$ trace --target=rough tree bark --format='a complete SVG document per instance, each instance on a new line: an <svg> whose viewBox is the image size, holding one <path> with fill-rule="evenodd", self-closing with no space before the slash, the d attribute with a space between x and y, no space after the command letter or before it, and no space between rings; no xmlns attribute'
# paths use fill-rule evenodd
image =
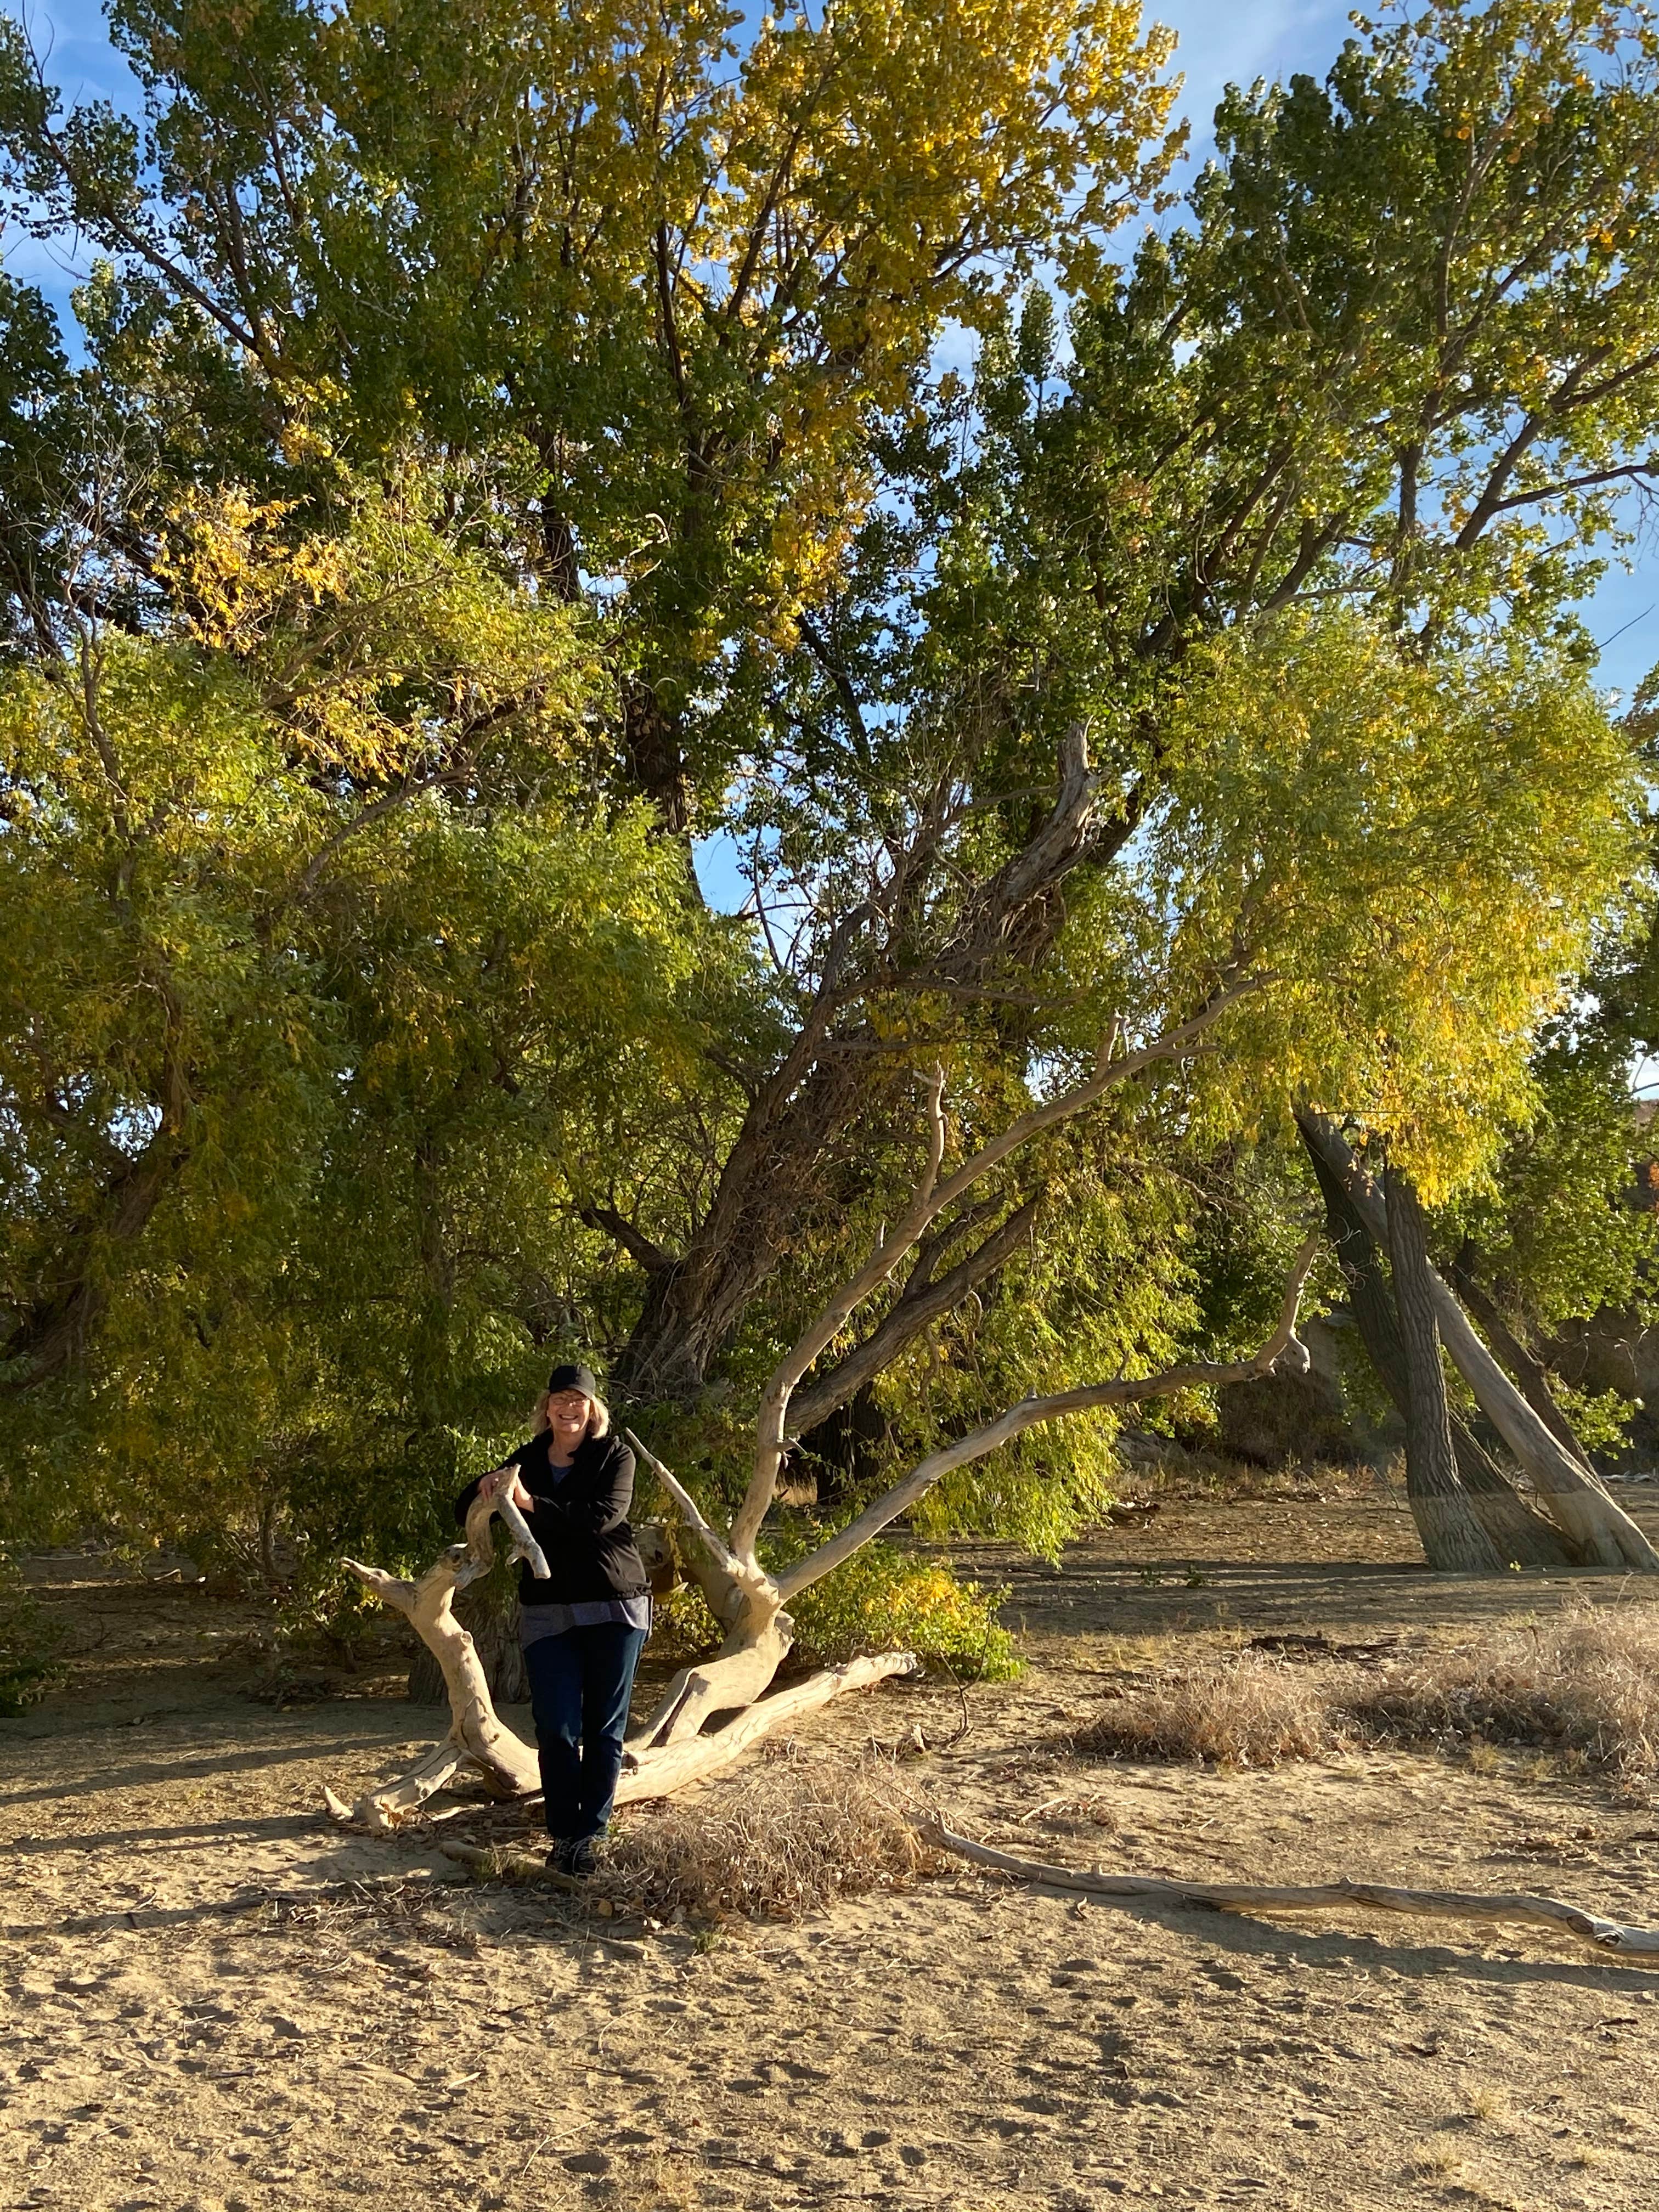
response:
<svg viewBox="0 0 1659 2212"><path fill-rule="evenodd" d="M1477 1516L1456 1469L1420 1203L1410 1180L1390 1166L1384 1174L1394 1291L1405 1362L1407 1389L1407 1495L1429 1565L1437 1571L1496 1573L1506 1564Z"/></svg>
<svg viewBox="0 0 1659 2212"><path fill-rule="evenodd" d="M1373 1244L1364 1223L1342 1186L1316 1148L1307 1146L1325 1206L1328 1231L1346 1286L1356 1325L1373 1367L1403 1419L1407 1408L1407 1364L1393 1301ZM1560 1528L1534 1510L1501 1474L1460 1414L1449 1413L1455 1465L1475 1514L1506 1563L1536 1569L1565 1568L1581 1563L1578 1549Z"/></svg>
<svg viewBox="0 0 1659 2212"><path fill-rule="evenodd" d="M1613 1501L1597 1476L1550 1432L1480 1339L1455 1297L1431 1267L1430 1286L1437 1321L1447 1351L1483 1410L1535 1488L1540 1504L1578 1547L1586 1565L1659 1573L1659 1555L1632 1519ZM1375 1243L1386 1248L1389 1237L1386 1200L1353 1156L1336 1124L1322 1114L1303 1109L1297 1116L1305 1135L1341 1182Z"/></svg>
<svg viewBox="0 0 1659 2212"><path fill-rule="evenodd" d="M667 1795L725 1766L770 1729L846 1691L917 1666L911 1654L890 1652L826 1671L776 1696L764 1696L793 1641L788 1600L842 1564L955 1469L979 1461L1033 1426L1068 1414L1200 1388L1225 1386L1269 1373L1282 1354L1307 1358L1294 1334L1297 1305L1319 1240L1306 1240L1290 1279L1279 1324L1259 1351L1239 1362L1194 1362L1144 1378L1121 1377L1044 1397L1032 1396L931 1455L814 1552L775 1577L759 1559L757 1540L775 1497L786 1452L791 1394L858 1308L878 1291L945 1210L966 1198L986 1175L1057 1125L1089 1109L1132 1066L1146 1064L1146 1051L1116 1054L1115 1030L1086 1081L1031 1109L948 1176L941 1174L945 1140L942 1072L930 1083L928 1162L905 1212L779 1362L761 1397L750 1484L727 1531L715 1529L672 1471L629 1431L629 1442L656 1474L681 1520L680 1560L726 1632L715 1656L677 1674L650 1717L629 1737L618 1802ZM453 1552L415 1586L353 1565L361 1579L405 1610L444 1662L456 1714L450 1745L462 1747L492 1783L504 1764L495 1756L500 1729L471 1644L448 1609L458 1556ZM348 1808L331 1797L335 1817L385 1827L417 1807L437 1784L426 1779L442 1751L410 1777ZM469 1547L487 1548L487 1519L469 1517ZM442 1576L449 1577L434 1602L418 1595ZM737 1715L709 1730L716 1716Z"/></svg>

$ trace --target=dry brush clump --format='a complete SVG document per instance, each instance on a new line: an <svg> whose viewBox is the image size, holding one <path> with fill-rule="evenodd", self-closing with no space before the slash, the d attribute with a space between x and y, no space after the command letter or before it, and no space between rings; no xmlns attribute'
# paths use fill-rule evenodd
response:
<svg viewBox="0 0 1659 2212"><path fill-rule="evenodd" d="M1643 1606L1600 1607L1581 1603L1551 1619L1367 1663L1335 1656L1327 1662L1250 1650L1154 1679L1119 1698L1073 1741L1085 1753L1151 1759L1193 1759L1221 1766L1261 1767L1381 1743L1539 1747L1581 1768L1604 1773L1631 1794L1645 1795L1659 1782L1659 1615Z"/></svg>
<svg viewBox="0 0 1659 2212"><path fill-rule="evenodd" d="M684 1806L672 1802L631 1814L605 1853L605 1887L617 1901L656 1915L713 1919L731 1916L790 1919L849 1895L906 1886L941 1863L916 1831L914 1796L890 1764L872 1759L854 1767L781 1756L767 1759L737 1781Z"/></svg>
<svg viewBox="0 0 1659 2212"><path fill-rule="evenodd" d="M1646 1794L1659 1780L1659 1614L1639 1604L1608 1607L1579 1604L1547 1620L1418 1655L1374 1679L1352 1702L1353 1718L1371 1740L1539 1746L1610 1778L1633 1794Z"/></svg>
<svg viewBox="0 0 1659 2212"><path fill-rule="evenodd" d="M1320 1755L1338 1747L1333 1730L1329 1682L1313 1668L1248 1649L1225 1659L1170 1672L1124 1694L1074 1740L1076 1749L1087 1753L1152 1760L1194 1760L1224 1767L1260 1768Z"/></svg>

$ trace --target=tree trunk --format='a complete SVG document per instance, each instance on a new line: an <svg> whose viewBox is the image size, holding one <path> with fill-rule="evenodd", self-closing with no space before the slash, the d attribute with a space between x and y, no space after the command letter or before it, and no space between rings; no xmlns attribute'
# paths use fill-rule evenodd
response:
<svg viewBox="0 0 1659 2212"><path fill-rule="evenodd" d="M651 683L637 677L629 681L623 696L623 735L632 780L639 792L659 809L665 827L676 836L684 834L690 823L690 808L678 728L673 717L665 711Z"/></svg>
<svg viewBox="0 0 1659 2212"><path fill-rule="evenodd" d="M1487 1573L1499 1571L1506 1564L1480 1521L1458 1474L1454 1455L1439 1335L1429 1281L1425 1237L1421 1209L1414 1188L1400 1171L1389 1167L1385 1176L1393 1282L1407 1380L1407 1493L1429 1565L1437 1571Z"/></svg>
<svg viewBox="0 0 1659 2212"><path fill-rule="evenodd" d="M1595 1474L1566 1449L1538 1417L1476 1334L1455 1297L1431 1267L1428 1274L1436 1316L1447 1351L1480 1406L1538 1491L1540 1504L1582 1552L1585 1565L1659 1574L1659 1554L1633 1521L1613 1502ZM1387 1212L1382 1195L1357 1162L1335 1124L1322 1113L1298 1108L1297 1120L1310 1146L1319 1151L1347 1191L1375 1242L1388 1242Z"/></svg>
<svg viewBox="0 0 1659 2212"><path fill-rule="evenodd" d="M519 1602L514 1582L493 1574L462 1590L452 1603L454 1622L469 1634L493 1701L499 1705L525 1703L530 1698L528 1679L519 1636ZM407 1695L411 1703L442 1705L448 1698L448 1688L437 1654L423 1641L414 1657L409 1672Z"/></svg>
<svg viewBox="0 0 1659 2212"><path fill-rule="evenodd" d="M1328 1232L1346 1283L1358 1332L1375 1370L1403 1419L1407 1417L1408 1395L1407 1357L1394 1303L1368 1229L1343 1185L1303 1132L1325 1205ZM1531 1508L1503 1476L1459 1414L1449 1413L1455 1460L1474 1512L1506 1563L1522 1567L1559 1570L1579 1564L1579 1553L1564 1534Z"/></svg>
<svg viewBox="0 0 1659 2212"><path fill-rule="evenodd" d="M1546 1368L1510 1328L1500 1308L1476 1279L1477 1252L1467 1239L1450 1270L1452 1286L1480 1325L1488 1342L1542 1422L1567 1449L1589 1464L1589 1456L1554 1396Z"/></svg>

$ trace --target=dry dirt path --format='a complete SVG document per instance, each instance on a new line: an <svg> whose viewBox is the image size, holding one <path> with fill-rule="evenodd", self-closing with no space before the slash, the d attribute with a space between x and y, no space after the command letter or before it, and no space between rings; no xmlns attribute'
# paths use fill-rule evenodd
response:
<svg viewBox="0 0 1659 2212"><path fill-rule="evenodd" d="M78 2212L313 2212L362 2203L454 2212L551 2212L569 2206L881 2206L1073 2212L1133 2197L1324 2212L1458 2204L1659 2212L1659 1974L1501 1930L1486 1941L1458 1923L1304 1923L1094 1906L953 1875L846 1905L798 1925L653 1930L583 1920L554 1892L455 1885L430 1833L383 1842L341 1836L317 1816L321 1783L356 1790L427 1741L428 1715L386 1693L278 1711L246 1701L210 1655L247 1621L188 1592L112 1582L82 1562L56 1561L50 1595L76 1625L70 1684L0 1737L0 2204ZM1386 1499L1334 1498L1214 1505L1170 1499L1149 1528L1103 1534L1048 1574L986 1553L975 1565L1010 1583L1035 1664L1022 1684L971 1692L972 1734L906 1771L956 1824L1014 1850L1154 1873L1295 1881L1350 1873L1437 1886L1547 1888L1634 1920L1659 1921L1656 1815L1582 1781L1404 1755L1233 1776L1084 1761L1064 1747L1118 1669L1265 1628L1427 1634L1560 1603L1560 1588L1432 1580L1410 1569L1410 1528ZM802 1744L800 1773L954 1722L954 1693L924 1684L848 1702ZM1587 1577L1579 1594L1632 1602L1638 1586Z"/></svg>

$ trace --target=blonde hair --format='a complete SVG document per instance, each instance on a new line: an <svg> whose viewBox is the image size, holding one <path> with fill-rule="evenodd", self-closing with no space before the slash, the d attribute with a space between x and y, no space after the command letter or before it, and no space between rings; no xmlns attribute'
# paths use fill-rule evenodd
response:
<svg viewBox="0 0 1659 2212"><path fill-rule="evenodd" d="M587 1398L590 1412L583 1440L604 1438L609 1432L611 1423L609 1410L603 1401L595 1396ZM538 1432L551 1426L547 1416L547 1407L551 1396L557 1394L544 1392L539 1396L532 1418L532 1425Z"/></svg>

